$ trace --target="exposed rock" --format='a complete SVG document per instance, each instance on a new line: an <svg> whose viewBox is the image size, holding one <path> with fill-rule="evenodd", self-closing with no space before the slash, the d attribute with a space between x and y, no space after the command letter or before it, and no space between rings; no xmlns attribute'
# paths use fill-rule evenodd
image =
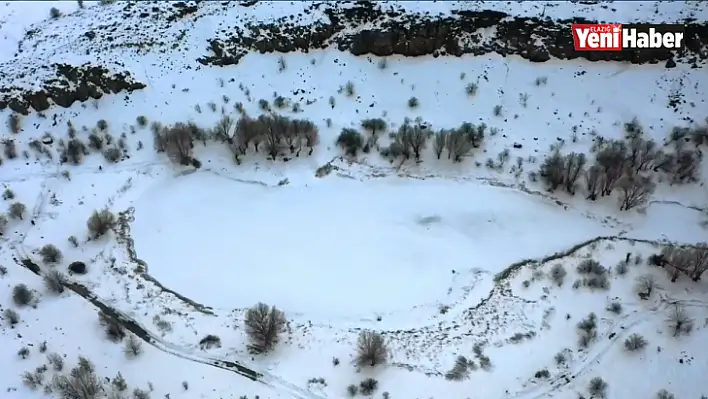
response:
<svg viewBox="0 0 708 399"><path fill-rule="evenodd" d="M76 261L71 263L68 267L71 273L80 274L84 274L87 272L87 268L84 262Z"/></svg>
<svg viewBox="0 0 708 399"><path fill-rule="evenodd" d="M197 60L204 65L234 65L250 50L263 53L306 51L332 46L355 55L372 54L378 56L400 55L413 57L433 54L437 56L496 53L503 56L515 54L534 62L546 62L552 57L560 59L584 58L590 61L621 61L635 64L658 63L672 59L685 61L694 64L708 59L708 23L686 22L686 50L680 55L667 51L578 52L574 50L570 27L571 23L596 23L585 19L560 20L514 17L500 11L454 11L455 17L440 17L381 10L375 3L362 1L340 8L334 5L322 10L329 19L328 23L318 22L305 27L284 17L271 24L249 24L245 30L235 26L221 32L232 32L228 39L211 39L208 47L211 53ZM494 30L494 34L482 33Z"/></svg>
<svg viewBox="0 0 708 399"><path fill-rule="evenodd" d="M31 91L14 86L0 88L0 110L8 108L17 113L26 115L33 109L38 112L48 109L53 103L63 107L69 107L77 101L84 102L90 98L99 99L105 94L115 94L124 91L130 92L145 88L145 84L135 81L128 72L112 73L106 68L89 64L75 66L64 64L52 64L42 69L54 70L55 77L45 80L42 84L42 89L38 91Z"/></svg>

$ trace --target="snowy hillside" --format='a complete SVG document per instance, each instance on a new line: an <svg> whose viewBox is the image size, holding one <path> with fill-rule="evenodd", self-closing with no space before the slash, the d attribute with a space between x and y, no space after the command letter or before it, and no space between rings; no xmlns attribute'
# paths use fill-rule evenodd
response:
<svg viewBox="0 0 708 399"><path fill-rule="evenodd" d="M708 392L702 378L708 370L708 284L708 223L705 150L708 143L708 9L700 2L336 2L86 2L81 9L75 2L6 2L0 5L0 89L2 214L0 218L0 304L1 386L7 398L421 398L458 399L607 398L703 398ZM690 47L681 54L588 55L573 52L568 25L573 17L612 22L687 22Z"/></svg>

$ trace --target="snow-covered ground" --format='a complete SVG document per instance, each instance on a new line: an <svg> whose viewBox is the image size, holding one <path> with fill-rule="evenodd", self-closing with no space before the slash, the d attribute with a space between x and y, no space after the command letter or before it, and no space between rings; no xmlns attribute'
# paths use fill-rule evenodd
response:
<svg viewBox="0 0 708 399"><path fill-rule="evenodd" d="M121 18L110 7L86 2L87 8L72 15L74 2L6 2L1 18L4 49L15 48L25 29L44 27L22 45L28 48L19 59L3 49L0 59L7 70L42 60L83 62L93 58L119 60L147 89L91 102L22 117L20 134L1 133L16 142L20 156L0 165L1 191L8 190L28 208L23 220L11 219L0 242L2 309L16 309L21 320L12 327L3 315L0 387L8 398L51 398L51 393L22 385L22 374L47 363L46 353L60 353L72 367L81 355L95 362L97 376L113 378L119 371L131 387L150 390L153 398L345 398L348 386L372 376L380 383L373 397L412 398L578 398L595 376L606 380L608 398L651 397L664 388L680 399L708 395L701 378L708 370L708 352L703 348L708 320L708 285L682 277L672 284L663 269L647 265L646 258L661 251L661 243L694 244L707 241L706 188L702 183L670 186L660 182L649 205L619 213L617 194L593 202L560 192L550 193L527 176L538 168L552 145L587 154L596 139L623 138L623 125L636 117L649 137L662 143L674 126L694 126L708 117L708 75L701 69L558 61L532 65L517 57L387 58L385 69L376 58L359 58L332 50L283 55L249 54L234 68L195 67L212 28L233 17L232 9L211 15L189 25L184 52L139 52L117 49L89 55L73 40L100 19ZM322 141L312 155L270 162L263 154L248 154L238 166L225 146L212 142L194 144L201 168L175 166L154 150L150 123L192 122L209 129L240 102L248 115L260 115L259 99L271 102L281 95L291 104L279 113L315 122ZM490 126L483 146L458 164L425 149L420 162L390 163L375 151L344 159L334 140L343 128L358 128L362 119L385 118L393 132L407 119L419 118L438 130L468 122ZM47 243L59 247L64 258L57 266L41 265L43 273L82 260L89 273L70 277L159 337L134 359L104 337L94 305L68 291L52 295L40 279L15 261L26 257L42 264L38 250ZM708 17L699 2L608 2L599 8L567 3L475 2L467 7L493 8L518 14L547 15L621 21ZM94 152L78 166L62 165L29 149L29 142L46 134L66 140L69 121L84 141L100 120L107 121L107 132L126 141L129 157L113 165ZM289 322L280 345L266 355L250 355L243 325L244 311L259 301L283 309ZM388 365L359 369L351 364L361 329L380 331L389 344ZM583 259L594 259L611 270L607 291L585 288L575 268ZM106 208L121 217L116 231L89 241L86 221L93 211ZM475 371L460 382L444 378L459 356L491 360L491 369ZM245 20L297 12L298 3L260 3L242 10ZM674 337L665 320L677 304L684 306L696 323L690 335ZM236 361L262 374L262 384L203 363L218 359ZM592 312L597 316L596 339L586 348L579 347L577 323ZM13 305L13 287L22 282L35 292L36 306ZM636 278L649 275L657 280L656 292L647 302L637 298ZM455 2L402 3L413 11L450 12ZM649 341L644 351L627 352L623 341L636 332ZM200 340L210 333L221 338L221 346L202 350ZM561 287L549 277L556 263L568 270ZM54 5L66 15L56 20L40 22ZM69 44L54 47L41 35L56 35ZM500 279L510 265L526 259L534 260ZM632 257L626 274L614 268L630 253ZM339 89L349 82L355 87L351 97ZM565 255L573 246L606 236ZM31 351L25 360L16 352L25 346ZM622 305L621 312L607 310L613 301ZM474 97L465 90L470 83L478 86ZM420 100L416 108L407 106L411 96ZM135 121L140 115L148 120L144 128ZM676 108L667 105L678 97L683 100ZM325 164L332 173L319 175Z"/></svg>

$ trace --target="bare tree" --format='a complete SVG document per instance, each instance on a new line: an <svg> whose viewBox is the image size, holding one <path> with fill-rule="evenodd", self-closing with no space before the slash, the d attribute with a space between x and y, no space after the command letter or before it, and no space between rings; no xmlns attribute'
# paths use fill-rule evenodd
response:
<svg viewBox="0 0 708 399"><path fill-rule="evenodd" d="M601 168L603 175L601 195L609 195L624 172L625 165L627 157L627 146L625 142L612 140L606 143L604 148L597 153L596 158L596 162Z"/></svg>
<svg viewBox="0 0 708 399"><path fill-rule="evenodd" d="M276 308L275 306L271 307L263 303L259 303L247 310L245 317L245 324L246 332L251 341L251 349L259 353L269 351L278 343L279 335L283 331L286 321L284 313Z"/></svg>
<svg viewBox="0 0 708 399"><path fill-rule="evenodd" d="M362 331L358 337L357 346L357 352L355 362L358 367L368 366L372 367L386 362L388 354L388 349L383 336L379 333L372 331Z"/></svg>
<svg viewBox="0 0 708 399"><path fill-rule="evenodd" d="M704 243L697 244L697 246L691 249L692 255L692 264L689 270L690 272L690 277L695 281L699 281L702 275L708 268L708 244Z"/></svg>
<svg viewBox="0 0 708 399"><path fill-rule="evenodd" d="M464 122L458 129L462 134L464 134L471 144L473 148L479 148L484 139L486 127L488 126L485 124L478 125L478 126L468 122Z"/></svg>
<svg viewBox="0 0 708 399"><path fill-rule="evenodd" d="M575 191L576 183L582 172L586 163L586 156L582 153L571 152L564 157L565 168L564 169L564 178L563 178L566 190L569 194L574 195Z"/></svg>
<svg viewBox="0 0 708 399"><path fill-rule="evenodd" d="M165 141L165 150L170 160L181 165L189 165L192 161L193 139L194 141L193 130L189 125L182 123L176 123L175 125L166 129L163 133Z"/></svg>
<svg viewBox="0 0 708 399"><path fill-rule="evenodd" d="M229 115L224 115L219 121L213 129L212 133L214 138L222 142L232 142L235 134L234 130L236 126L236 122Z"/></svg>
<svg viewBox="0 0 708 399"><path fill-rule="evenodd" d="M365 130L370 131L372 135L376 135L383 132L387 129L387 123L383 119L379 118L373 118L371 119L366 119L361 122L361 127Z"/></svg>
<svg viewBox="0 0 708 399"><path fill-rule="evenodd" d="M356 156L361 149L364 145L364 139L362 135L357 131L353 129L348 128L344 128L341 132L336 141L336 144L342 148L347 155Z"/></svg>
<svg viewBox="0 0 708 399"><path fill-rule="evenodd" d="M116 222L115 215L107 209L104 209L99 211L95 210L90 217L87 222L87 227L92 238L95 239L103 235L112 229Z"/></svg>
<svg viewBox="0 0 708 399"><path fill-rule="evenodd" d="M673 332L673 336L675 337L682 334L688 335L693 329L693 324L694 320L690 317L685 308L681 304L676 303L671 307L667 321L669 327Z"/></svg>
<svg viewBox="0 0 708 399"><path fill-rule="evenodd" d="M313 123L307 120L306 123L303 127L303 135L305 143L304 142L305 146L309 148L308 156L311 156L314 150L314 147L319 144L319 134L317 126Z"/></svg>
<svg viewBox="0 0 708 399"><path fill-rule="evenodd" d="M440 130L434 134L433 144L433 148L437 159L440 159L442 153L444 149L449 136L449 132L445 130Z"/></svg>
<svg viewBox="0 0 708 399"><path fill-rule="evenodd" d="M620 198L620 210L628 210L641 205L648 203L655 189L656 185L650 178L639 175L633 175L631 176L625 176L620 179L617 185L619 188L621 193Z"/></svg>
<svg viewBox="0 0 708 399"><path fill-rule="evenodd" d="M673 174L672 183L676 183L693 182L697 182L701 158L699 152L690 150L685 150L678 152L675 158L675 164L672 172Z"/></svg>
<svg viewBox="0 0 708 399"><path fill-rule="evenodd" d="M426 146L428 136L426 131L420 126L417 125L403 124L397 134L400 141L404 146L404 148L409 148L416 160L419 160L421 152Z"/></svg>
<svg viewBox="0 0 708 399"><path fill-rule="evenodd" d="M635 172L646 170L652 167L654 162L659 155L659 152L655 141L651 140L646 140L638 136L629 140L629 156L628 158L629 166L633 168Z"/></svg>
<svg viewBox="0 0 708 399"><path fill-rule="evenodd" d="M452 159L455 162L460 162L462 158L471 152L474 146L468 135L458 129L451 130L447 137L446 145L448 153L448 159Z"/></svg>
<svg viewBox="0 0 708 399"><path fill-rule="evenodd" d="M657 287L657 282L655 277L651 274L645 274L647 275L642 275L637 278L637 285L636 285L640 298L644 299L648 299Z"/></svg>
<svg viewBox="0 0 708 399"><path fill-rule="evenodd" d="M68 375L55 375L52 381L52 386L61 399L97 399L103 395L103 385L101 381L95 374L95 368L89 360L83 357L79 357L79 363Z"/></svg>
<svg viewBox="0 0 708 399"><path fill-rule="evenodd" d="M704 243L700 243L695 247L677 247L671 245L664 247L660 256L664 267L666 267L671 277L671 281L675 282L681 272L685 274L695 281L699 281L702 275L708 268L708 244Z"/></svg>
<svg viewBox="0 0 708 399"><path fill-rule="evenodd" d="M550 191L554 191L561 185L564 183L565 175L565 164L563 156L557 150L545 158L540 168L539 174L547 186Z"/></svg>
<svg viewBox="0 0 708 399"><path fill-rule="evenodd" d="M602 184L601 180L602 172L600 165L592 165L585 173L586 187L588 194L587 199L595 201L599 192L599 189Z"/></svg>
<svg viewBox="0 0 708 399"><path fill-rule="evenodd" d="M254 145L254 151L258 152L260 143L262 139L263 125L258 121L244 115L237 121L236 128L236 139L231 144L233 147L232 152L233 154L237 148L243 155L247 151L251 143Z"/></svg>

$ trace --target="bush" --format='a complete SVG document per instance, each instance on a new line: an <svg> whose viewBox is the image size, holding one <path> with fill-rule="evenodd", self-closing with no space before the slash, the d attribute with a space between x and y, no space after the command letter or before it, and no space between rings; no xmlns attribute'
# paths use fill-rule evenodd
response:
<svg viewBox="0 0 708 399"><path fill-rule="evenodd" d="M658 391L656 395L656 399L675 399L675 395L669 392L665 389L662 389Z"/></svg>
<svg viewBox="0 0 708 399"><path fill-rule="evenodd" d="M48 363L51 365L54 370L58 372L63 370L64 364L64 360L62 356L57 353L51 353L47 355L47 357Z"/></svg>
<svg viewBox="0 0 708 399"><path fill-rule="evenodd" d="M605 274L597 275L593 276L583 279L583 285L592 289L597 289L608 290L611 284L609 278L606 273Z"/></svg>
<svg viewBox="0 0 708 399"><path fill-rule="evenodd" d="M563 284L564 279L567 274L566 270L565 269L562 264L557 264L552 267L550 272L550 276L553 282L560 286Z"/></svg>
<svg viewBox="0 0 708 399"><path fill-rule="evenodd" d="M50 292L57 294L63 293L65 289L64 286L66 282L66 279L62 273L55 269L52 269L44 274L43 278L45 285Z"/></svg>
<svg viewBox="0 0 708 399"><path fill-rule="evenodd" d="M279 310L274 306L270 307L263 303L259 303L247 310L244 321L246 332L251 342L250 348L258 353L269 351L278 343L279 335L283 332L286 320L283 312Z"/></svg>
<svg viewBox="0 0 708 399"><path fill-rule="evenodd" d="M6 188L3 193L3 197L2 195L3 200L10 200L15 198L15 193L11 190L12 189Z"/></svg>
<svg viewBox="0 0 708 399"><path fill-rule="evenodd" d="M469 373L468 360L463 356L458 356L452 369L445 374L445 378L448 380L459 381L464 379L468 377Z"/></svg>
<svg viewBox="0 0 708 399"><path fill-rule="evenodd" d="M79 165L83 160L84 155L88 155L88 150L83 142L76 138L74 138L69 140L65 148L62 153L61 158L62 162L68 162L75 165Z"/></svg>
<svg viewBox="0 0 708 399"><path fill-rule="evenodd" d="M79 246L79 244L78 239L74 236L71 236L67 238L70 243L75 248Z"/></svg>
<svg viewBox="0 0 708 399"><path fill-rule="evenodd" d="M44 374L41 369L34 372L24 372L22 375L22 381L25 386L32 390L36 389L43 384Z"/></svg>
<svg viewBox="0 0 708 399"><path fill-rule="evenodd" d="M674 337L681 335L687 335L691 333L693 328L694 321L689 315L685 308L679 304L674 304L670 311L669 316L667 320L669 326L673 333Z"/></svg>
<svg viewBox="0 0 708 399"><path fill-rule="evenodd" d="M15 159L17 156L17 151L15 141L12 139L6 139L2 141L4 153L6 158L9 159Z"/></svg>
<svg viewBox="0 0 708 399"><path fill-rule="evenodd" d="M550 377L550 372L546 369L541 369L535 373L534 377L538 379L546 379Z"/></svg>
<svg viewBox="0 0 708 399"><path fill-rule="evenodd" d="M407 103L409 108L417 108L419 104L419 100L415 97L410 97Z"/></svg>
<svg viewBox="0 0 708 399"><path fill-rule="evenodd" d="M51 244L47 244L42 247L39 251L39 253L45 263L57 263L62 260L63 256L60 250L55 246Z"/></svg>
<svg viewBox="0 0 708 399"><path fill-rule="evenodd" d="M25 306L31 304L34 299L34 293L24 284L17 284L13 289L13 293L12 295L14 303L18 306Z"/></svg>
<svg viewBox="0 0 708 399"><path fill-rule="evenodd" d="M371 132L372 135L375 136L386 131L387 127L387 122L380 118L373 118L371 119L366 119L361 122L361 127L366 130Z"/></svg>
<svg viewBox="0 0 708 399"><path fill-rule="evenodd" d="M632 333L624 342L624 346L626 350L631 351L637 351L642 349L646 347L648 343L644 337L636 333Z"/></svg>
<svg viewBox="0 0 708 399"><path fill-rule="evenodd" d="M19 202L15 202L10 205L9 209L8 214L10 218L15 219L23 220L23 218L26 212L26 206L22 203Z"/></svg>
<svg viewBox="0 0 708 399"><path fill-rule="evenodd" d="M87 268L85 262L76 261L71 263L68 267L68 268L71 273L78 274L84 274L87 272Z"/></svg>
<svg viewBox="0 0 708 399"><path fill-rule="evenodd" d="M150 399L150 393L147 391L139 388L135 388L133 391L133 399Z"/></svg>
<svg viewBox="0 0 708 399"><path fill-rule="evenodd" d="M613 313L618 314L622 313L623 308L622 307L621 303L617 302L613 302L608 305L607 310Z"/></svg>
<svg viewBox="0 0 708 399"><path fill-rule="evenodd" d="M53 6L50 10L50 17L53 19L57 19L61 17L62 15L61 11L54 7Z"/></svg>
<svg viewBox="0 0 708 399"><path fill-rule="evenodd" d="M596 377L589 381L588 390L591 396L601 398L605 398L608 385L601 377Z"/></svg>
<svg viewBox="0 0 708 399"><path fill-rule="evenodd" d="M21 128L21 122L20 117L19 115L15 113L11 113L8 118L8 126L10 130L13 134L16 134L20 132Z"/></svg>
<svg viewBox="0 0 708 399"><path fill-rule="evenodd" d="M6 216L4 214L0 214L0 236L3 235L5 231L8 224L8 220Z"/></svg>
<svg viewBox="0 0 708 399"><path fill-rule="evenodd" d="M651 273L646 275L642 275L637 278L636 288L639 293L639 296L644 299L648 299L651 295L653 291L657 288L657 284L656 279Z"/></svg>
<svg viewBox="0 0 708 399"><path fill-rule="evenodd" d="M104 329L106 336L110 341L114 342L118 342L122 341L125 337L126 333L123 327L119 322L109 315L101 311L98 313L99 323Z"/></svg>
<svg viewBox="0 0 708 399"><path fill-rule="evenodd" d="M108 162L115 163L119 162L121 159L123 154L121 149L116 147L111 147L106 149L103 153L104 157Z"/></svg>
<svg viewBox="0 0 708 399"><path fill-rule="evenodd" d="M361 133L353 129L348 128L344 128L341 132L336 141L336 144L344 150L347 155L356 156L361 149L363 148L364 144L364 138Z"/></svg>
<svg viewBox="0 0 708 399"><path fill-rule="evenodd" d="M478 90L478 85L474 83L469 83L465 88L466 93L470 96L475 96Z"/></svg>
<svg viewBox="0 0 708 399"><path fill-rule="evenodd" d="M352 384L350 384L347 388L347 392L350 397L355 397L358 393L358 388L356 385Z"/></svg>
<svg viewBox="0 0 708 399"><path fill-rule="evenodd" d="M367 378L360 383L359 388L361 394L366 396L371 394L377 390L378 386L378 381L372 378Z"/></svg>
<svg viewBox="0 0 708 399"><path fill-rule="evenodd" d="M358 337L357 348L357 353L355 359L355 363L360 367L367 366L372 367L386 362L388 353L388 349L386 344L382 335L376 332L370 331L362 331Z"/></svg>
<svg viewBox="0 0 708 399"><path fill-rule="evenodd" d="M80 399L95 399L99 398L103 391L103 386L102 382L95 374L95 368L89 360L83 357L79 357L79 364L70 371L69 375L57 375L53 378L52 385L61 398Z"/></svg>
<svg viewBox="0 0 708 399"><path fill-rule="evenodd" d="M201 349L208 349L214 346L219 347L221 346L221 341L219 337L211 334L209 334L200 340L199 344Z"/></svg>
<svg viewBox="0 0 708 399"><path fill-rule="evenodd" d="M96 132L93 132L89 134L88 139L88 147L92 149L97 151L101 151L103 149L104 145L104 138Z"/></svg>
<svg viewBox="0 0 708 399"><path fill-rule="evenodd" d="M579 336L579 345L583 348L587 347L596 339L597 335L597 318L594 313L590 313L587 318L580 321L577 325Z"/></svg>
<svg viewBox="0 0 708 399"><path fill-rule="evenodd" d="M626 261L622 261L617 264L615 268L615 273L616 271L617 275L622 276L627 274L629 270L629 265Z"/></svg>
<svg viewBox="0 0 708 399"><path fill-rule="evenodd" d="M104 209L99 211L95 210L87 221L87 225L90 236L94 239L101 237L114 227L116 222L115 215L107 209Z"/></svg>
<svg viewBox="0 0 708 399"><path fill-rule="evenodd" d="M6 308L3 312L3 317L8 323L8 324L12 326L20 322L20 316L17 312L12 309Z"/></svg>
<svg viewBox="0 0 708 399"><path fill-rule="evenodd" d="M134 334L130 334L125 344L124 352L127 357L135 357L139 356L142 352L142 342Z"/></svg>
<svg viewBox="0 0 708 399"><path fill-rule="evenodd" d="M142 115L141 115L136 118L136 120L137 124L142 128L146 127L148 123L148 120L146 116Z"/></svg>

